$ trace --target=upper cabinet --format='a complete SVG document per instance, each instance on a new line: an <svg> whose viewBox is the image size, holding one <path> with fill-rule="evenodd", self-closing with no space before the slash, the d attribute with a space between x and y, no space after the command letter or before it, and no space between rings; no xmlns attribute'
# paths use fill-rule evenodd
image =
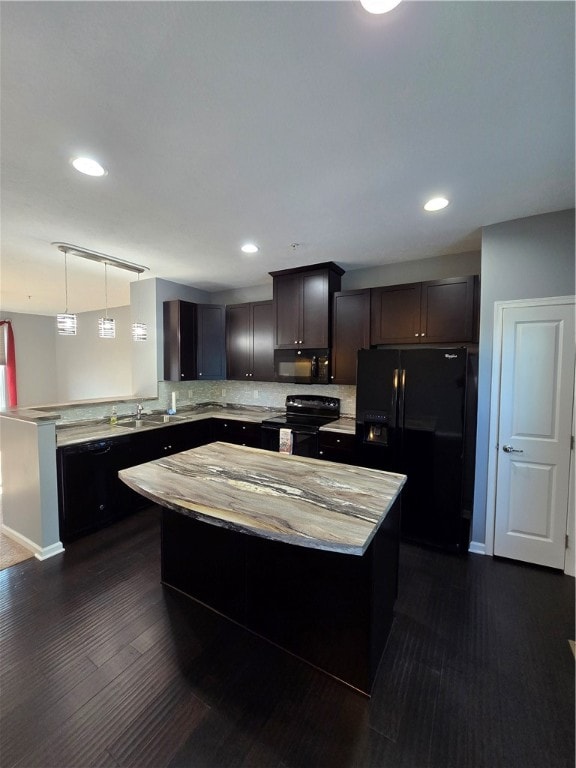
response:
<svg viewBox="0 0 576 768"><path fill-rule="evenodd" d="M225 307L218 305L206 305L177 300L163 302L164 348L164 381L210 380L226 378L225 343Z"/></svg>
<svg viewBox="0 0 576 768"><path fill-rule="evenodd" d="M370 341L372 345L387 344L470 342L477 340L478 276L468 276L408 284L371 288L371 320Z"/></svg>
<svg viewBox="0 0 576 768"><path fill-rule="evenodd" d="M331 305L333 293L340 290L343 270L331 262L311 266L272 272L275 333L275 348L326 348L330 346L331 338Z"/></svg>
<svg viewBox="0 0 576 768"><path fill-rule="evenodd" d="M333 323L331 371L330 382L334 384L356 384L356 372L357 350L370 347L370 289L336 292L333 297Z"/></svg>
<svg viewBox="0 0 576 768"><path fill-rule="evenodd" d="M228 379L241 380L274 381L274 321L272 300L234 305L228 305L226 309L226 343Z"/></svg>

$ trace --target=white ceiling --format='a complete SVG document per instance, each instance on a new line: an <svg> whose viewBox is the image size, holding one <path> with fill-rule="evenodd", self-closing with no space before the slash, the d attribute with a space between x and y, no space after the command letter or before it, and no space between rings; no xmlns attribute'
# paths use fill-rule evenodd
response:
<svg viewBox="0 0 576 768"><path fill-rule="evenodd" d="M574 206L574 4L570 2L488 2L404 2L387 16L369 16L354 2L2 2L1 35L1 119L2 311L53 314L64 309L63 257L50 242L63 241L151 267L150 274L212 292L265 283L271 270L333 260L347 270L477 249L482 225ZM69 264L70 311L97 309L104 305L103 266L73 258ZM128 304L130 273L109 268L109 306ZM68 162L75 154L93 155L109 170L101 179L79 175ZM440 192L451 199L451 206L436 215L422 211L424 200ZM241 255L239 246L250 238L261 246L257 256Z"/></svg>

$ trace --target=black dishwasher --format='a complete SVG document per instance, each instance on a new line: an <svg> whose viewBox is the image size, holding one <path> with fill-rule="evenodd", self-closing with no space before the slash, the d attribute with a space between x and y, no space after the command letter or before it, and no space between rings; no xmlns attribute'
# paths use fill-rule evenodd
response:
<svg viewBox="0 0 576 768"><path fill-rule="evenodd" d="M67 542L105 526L133 511L136 500L142 499L117 478L117 474L119 470L137 463L134 459L129 436L106 440L102 440L61 447L57 452L60 538L63 542Z"/></svg>

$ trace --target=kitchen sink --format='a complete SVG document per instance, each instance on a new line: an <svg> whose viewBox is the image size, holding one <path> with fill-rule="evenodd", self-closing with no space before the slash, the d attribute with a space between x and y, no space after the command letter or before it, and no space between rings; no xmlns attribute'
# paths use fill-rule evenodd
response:
<svg viewBox="0 0 576 768"><path fill-rule="evenodd" d="M159 425L178 422L186 419L187 417L183 415L155 414L143 414L140 420L135 418L129 419L119 419L116 426L131 429L136 429L148 426Z"/></svg>
<svg viewBox="0 0 576 768"><path fill-rule="evenodd" d="M145 426L145 422L142 418L141 420L132 419L130 420L118 420L117 424L116 426L120 428L134 429L139 428Z"/></svg>
<svg viewBox="0 0 576 768"><path fill-rule="evenodd" d="M183 415L173 414L154 414L150 415L145 415L141 418L144 422L158 424L168 423L185 420L187 417Z"/></svg>

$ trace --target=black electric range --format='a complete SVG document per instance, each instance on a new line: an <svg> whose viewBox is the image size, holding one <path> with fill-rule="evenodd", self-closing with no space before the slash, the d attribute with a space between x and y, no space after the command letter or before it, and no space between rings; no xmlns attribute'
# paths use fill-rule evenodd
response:
<svg viewBox="0 0 576 768"><path fill-rule="evenodd" d="M318 458L318 432L321 426L336 420L340 417L340 399L336 398L316 395L287 395L286 400L286 410L285 414L264 420L262 424L262 447L267 450L287 452L302 456Z"/></svg>

